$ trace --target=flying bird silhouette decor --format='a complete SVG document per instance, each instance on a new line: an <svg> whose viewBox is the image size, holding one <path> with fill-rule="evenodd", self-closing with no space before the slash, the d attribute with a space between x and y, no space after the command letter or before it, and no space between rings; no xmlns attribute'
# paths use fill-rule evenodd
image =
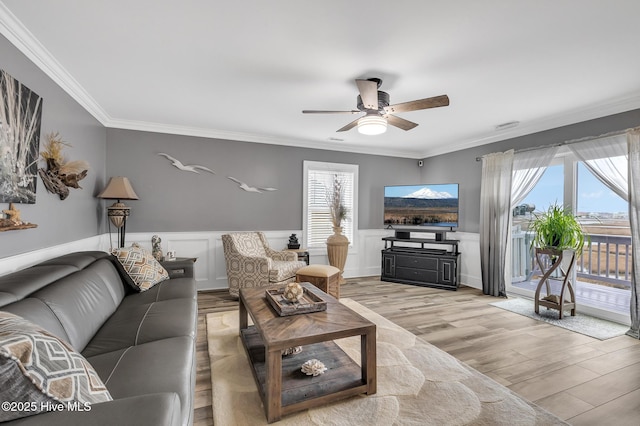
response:
<svg viewBox="0 0 640 426"><path fill-rule="evenodd" d="M204 166L198 165L185 165L180 161L173 157L165 153L158 153L158 155L166 157L167 159L171 161L173 166L174 166L180 170L194 173L199 174L199 170L205 171L214 174L216 173L214 171Z"/></svg>
<svg viewBox="0 0 640 426"><path fill-rule="evenodd" d="M235 182L239 185L239 188L247 192L254 192L259 193L266 192L275 191L278 189L267 187L268 188L254 187L250 186L247 184L233 177L228 176L228 180L229 179Z"/></svg>

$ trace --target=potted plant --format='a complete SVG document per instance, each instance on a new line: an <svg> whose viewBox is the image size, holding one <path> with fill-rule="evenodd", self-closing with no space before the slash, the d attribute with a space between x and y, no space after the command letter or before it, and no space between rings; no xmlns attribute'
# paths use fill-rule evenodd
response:
<svg viewBox="0 0 640 426"><path fill-rule="evenodd" d="M573 266L577 255L582 253L585 242L588 238L577 219L570 210L555 203L544 212L540 213L533 213L533 218L529 225L529 231L534 232L534 236L531 243L535 248L536 260L543 274L536 288L534 299L534 313L539 314L539 306L559 310L559 319L563 319L563 312L566 308L571 310L571 315L574 316L576 311L575 294L571 280ZM559 294L552 294L549 280L551 278L563 281ZM564 265L563 257L565 249L573 252L569 258L569 263ZM542 258L546 255L550 259L550 265L545 266ZM546 297L540 297L542 288L546 283ZM568 298L566 292L568 288Z"/></svg>
<svg viewBox="0 0 640 426"><path fill-rule="evenodd" d="M579 255L582 251L587 237L579 222L571 211L555 203L544 212L537 214L533 212L533 218L529 225L529 230L535 234L530 245L539 248L560 251L569 249L574 251Z"/></svg>

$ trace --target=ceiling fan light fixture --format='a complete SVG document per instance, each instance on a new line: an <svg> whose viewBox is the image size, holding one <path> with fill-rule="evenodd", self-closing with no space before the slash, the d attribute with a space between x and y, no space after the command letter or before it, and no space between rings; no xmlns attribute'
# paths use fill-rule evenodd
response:
<svg viewBox="0 0 640 426"><path fill-rule="evenodd" d="M365 135L378 135L386 132L387 126L387 120L383 117L379 115L375 114L368 114L357 121L358 132Z"/></svg>

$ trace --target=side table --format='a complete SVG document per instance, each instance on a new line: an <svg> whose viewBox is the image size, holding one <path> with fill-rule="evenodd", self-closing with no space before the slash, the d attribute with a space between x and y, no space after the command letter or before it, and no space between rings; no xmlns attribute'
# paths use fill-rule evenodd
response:
<svg viewBox="0 0 640 426"><path fill-rule="evenodd" d="M298 260L303 261L305 261L308 266L310 261L309 257L309 253L308 249L302 248L298 249L285 249L285 251L289 251L297 253L298 256Z"/></svg>
<svg viewBox="0 0 640 426"><path fill-rule="evenodd" d="M189 257L178 257L174 260L164 260L159 262L168 273L171 279L178 278L194 278L194 264L197 260L197 258Z"/></svg>

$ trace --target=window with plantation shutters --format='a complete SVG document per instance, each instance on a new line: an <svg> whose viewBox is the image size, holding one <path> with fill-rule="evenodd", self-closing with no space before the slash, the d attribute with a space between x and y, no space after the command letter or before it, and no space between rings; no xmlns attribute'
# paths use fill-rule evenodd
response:
<svg viewBox="0 0 640 426"><path fill-rule="evenodd" d="M334 233L329 203L329 198L333 189L335 178L342 184L342 194L343 204L347 210L346 219L341 221L342 232L350 240L350 245L354 244L355 235L354 231L357 227L357 208L355 200L357 200L357 187L358 165L304 161L304 213L303 224L304 240L307 248L325 248L327 238Z"/></svg>

